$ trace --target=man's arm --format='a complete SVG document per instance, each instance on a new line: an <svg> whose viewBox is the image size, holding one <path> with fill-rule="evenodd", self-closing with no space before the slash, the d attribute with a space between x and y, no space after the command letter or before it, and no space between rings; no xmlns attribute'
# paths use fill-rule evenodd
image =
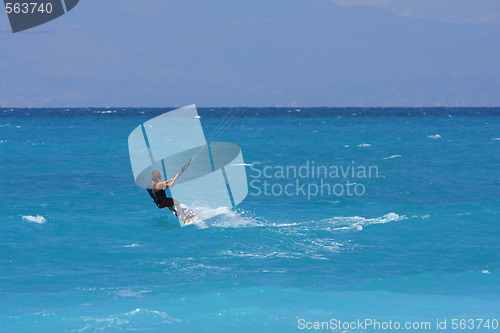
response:
<svg viewBox="0 0 500 333"><path fill-rule="evenodd" d="M166 181L165 183L165 187L169 188L173 188L175 185L175 183L179 175L176 175L175 177L171 179Z"/></svg>
<svg viewBox="0 0 500 333"><path fill-rule="evenodd" d="M173 188L178 177L178 174L177 176L173 178L163 182L158 182L156 185L156 190L160 190L164 188Z"/></svg>
<svg viewBox="0 0 500 333"><path fill-rule="evenodd" d="M166 182L157 182L155 186L155 189L158 190L162 190L163 188L167 188L169 187L168 184L169 181L164 181Z"/></svg>

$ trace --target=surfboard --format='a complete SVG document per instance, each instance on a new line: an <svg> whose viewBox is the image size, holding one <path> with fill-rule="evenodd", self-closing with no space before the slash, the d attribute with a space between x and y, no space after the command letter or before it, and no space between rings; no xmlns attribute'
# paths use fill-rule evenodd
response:
<svg viewBox="0 0 500 333"><path fill-rule="evenodd" d="M201 221L194 211L191 209L186 205L182 203L180 204L183 210L185 215L185 219L183 221L180 216L177 217L179 220L181 227L192 224L197 221ZM171 213L175 216L174 212Z"/></svg>

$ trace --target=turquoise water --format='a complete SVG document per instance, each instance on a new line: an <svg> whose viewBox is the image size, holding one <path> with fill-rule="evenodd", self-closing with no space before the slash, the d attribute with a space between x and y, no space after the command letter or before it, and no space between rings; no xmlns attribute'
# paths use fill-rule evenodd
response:
<svg viewBox="0 0 500 333"><path fill-rule="evenodd" d="M138 330L151 332L299 332L302 322L348 321L369 318L381 321L430 322L435 332L436 320L447 320L447 330L451 330L452 319L500 319L500 109L327 109L249 109L218 139L241 145L250 185L248 198L234 211L220 207L221 215L200 225L182 228L168 212L156 208L146 191L135 186L128 156L127 136L137 125L170 109L0 109L0 332L108 332ZM359 174L335 177L294 175L291 171L313 166L336 170L373 168L370 177ZM206 134L212 132L230 109L198 109ZM337 189L357 189L362 195L315 193L322 180ZM330 331L364 332L374 330L369 327L360 327ZM264 182L269 185L267 196L264 192ZM500 331L483 327L479 331ZM278 191L288 186L288 194Z"/></svg>

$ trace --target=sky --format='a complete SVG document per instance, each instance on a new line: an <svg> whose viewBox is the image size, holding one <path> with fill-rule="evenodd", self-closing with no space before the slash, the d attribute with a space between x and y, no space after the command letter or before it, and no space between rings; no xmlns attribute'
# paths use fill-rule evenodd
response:
<svg viewBox="0 0 500 333"><path fill-rule="evenodd" d="M286 107L329 106L335 107L354 106L500 106L500 42L500 1L484 0L404 0L240 0L80 0L79 5L62 17L41 26L15 34L11 32L6 13L0 10L0 107L174 107L195 104L199 106L271 106Z"/></svg>

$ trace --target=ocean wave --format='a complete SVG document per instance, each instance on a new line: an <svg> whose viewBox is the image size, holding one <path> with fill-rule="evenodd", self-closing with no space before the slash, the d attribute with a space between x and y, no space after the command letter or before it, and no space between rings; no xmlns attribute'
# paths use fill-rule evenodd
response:
<svg viewBox="0 0 500 333"><path fill-rule="evenodd" d="M433 135L429 135L428 138L433 139L438 139L442 138L441 135L437 134Z"/></svg>
<svg viewBox="0 0 500 333"><path fill-rule="evenodd" d="M316 239L311 242L311 244L316 248L314 249L319 249L323 250L327 252L335 252L333 253L341 252L344 246L344 244L338 242L332 239Z"/></svg>
<svg viewBox="0 0 500 333"><path fill-rule="evenodd" d="M115 294L122 297L142 297L143 295L144 294L151 293L151 290L143 290L125 289L120 289L114 292L114 294Z"/></svg>
<svg viewBox="0 0 500 333"><path fill-rule="evenodd" d="M228 271L231 269L227 267L223 267L212 265L206 265L201 263L197 263L197 264L188 265L179 269L182 271L193 271L198 272L202 271L206 273L214 274L215 273Z"/></svg>
<svg viewBox="0 0 500 333"><path fill-rule="evenodd" d="M261 226L264 224L253 217L249 216L245 216L243 211L233 210L228 207L219 207L215 208L203 207L194 207L194 211L201 215L206 215L204 214L215 216L210 223L204 227L236 228L245 227L250 227Z"/></svg>
<svg viewBox="0 0 500 333"><path fill-rule="evenodd" d="M392 212L377 218L367 218L358 216L346 217L335 217L327 219L321 221L326 222L333 223L333 226L329 227L329 229L334 230L354 230L361 231L364 227L375 224L383 224L395 221L400 221L408 218L404 215L399 215Z"/></svg>
<svg viewBox="0 0 500 333"><path fill-rule="evenodd" d="M30 222L41 224L46 223L46 218L40 215L33 216L31 215L25 215L27 216L22 216L23 219Z"/></svg>
<svg viewBox="0 0 500 333"><path fill-rule="evenodd" d="M269 222L253 216L248 216L246 211L234 211L227 207L218 207L210 211L218 215L207 223L205 227L230 228L259 227L265 226L282 230L287 229L296 230L300 229L309 230L317 229L328 230L361 230L368 225L390 223L388 222L399 221L407 219L406 215L399 215L392 212L376 218L368 218L357 216L346 217L342 216L338 216L324 219L317 221L303 221L277 222ZM205 207L197 207L194 211L203 212L210 209ZM338 250L338 244L335 244L335 250ZM430 216L422 216L422 218L427 218Z"/></svg>
<svg viewBox="0 0 500 333"><path fill-rule="evenodd" d="M359 147L369 147L372 145L367 143L363 143L356 146Z"/></svg>
<svg viewBox="0 0 500 333"><path fill-rule="evenodd" d="M103 110L101 111L95 111L92 113L101 114L105 114L116 113L116 110Z"/></svg>
<svg viewBox="0 0 500 333"><path fill-rule="evenodd" d="M382 160L391 159L399 157L402 157L402 155L393 155L391 156L382 158Z"/></svg>
<svg viewBox="0 0 500 333"><path fill-rule="evenodd" d="M127 248L134 247L140 247L141 245L137 243L135 243L128 245L124 245L123 247Z"/></svg>
<svg viewBox="0 0 500 333"><path fill-rule="evenodd" d="M273 239L276 241L270 242L255 243L251 248L234 248L221 251L220 255L224 257L235 257L245 259L259 260L276 259L296 259L307 258L317 260L329 260L332 254L336 254L352 248L352 244L346 244L330 237L318 236L313 230L318 223L305 222L298 226L294 225L288 226L283 224L278 228L268 229L274 236L268 239Z"/></svg>
<svg viewBox="0 0 500 333"><path fill-rule="evenodd" d="M115 330L126 330L129 328L135 327L138 323L144 323L144 320L147 320L147 326L156 326L164 324L170 324L180 322L182 320L171 317L167 313L156 310L152 310L139 308L123 314L111 315L104 317L96 317L86 316L81 319L87 324L82 328L77 331L80 332L89 332Z"/></svg>
<svg viewBox="0 0 500 333"><path fill-rule="evenodd" d="M292 259L296 259L306 256L302 253L294 253L278 251L264 251L260 252L234 251L228 250L222 252L222 255L233 257L245 258L258 259L283 258Z"/></svg>
<svg viewBox="0 0 500 333"><path fill-rule="evenodd" d="M500 141L500 138L491 138L491 140L496 141Z"/></svg>

